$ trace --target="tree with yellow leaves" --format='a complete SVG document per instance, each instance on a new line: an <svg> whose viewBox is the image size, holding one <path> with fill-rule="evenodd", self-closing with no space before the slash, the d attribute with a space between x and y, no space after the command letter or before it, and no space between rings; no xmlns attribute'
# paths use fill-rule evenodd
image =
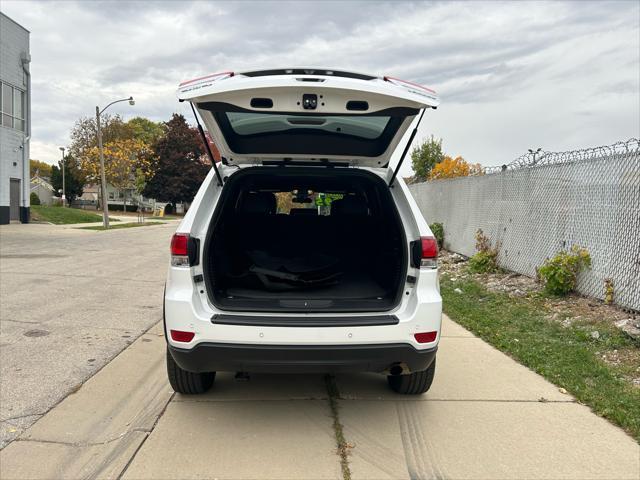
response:
<svg viewBox="0 0 640 480"><path fill-rule="evenodd" d="M126 189L135 189L136 177L142 175L146 178L152 176L155 159L152 150L147 144L140 140L132 138L117 138L105 144L103 148L104 153L105 175L107 183L121 190L125 190L123 201L123 207L126 211ZM91 147L81 159L81 168L87 180L96 183L100 183L100 172L99 151L98 147Z"/></svg>
<svg viewBox="0 0 640 480"><path fill-rule="evenodd" d="M471 164L459 156L454 159L449 156L445 156L443 160L434 166L429 175L429 180L433 180L453 178L472 175L477 175L482 173L482 168L479 163Z"/></svg>

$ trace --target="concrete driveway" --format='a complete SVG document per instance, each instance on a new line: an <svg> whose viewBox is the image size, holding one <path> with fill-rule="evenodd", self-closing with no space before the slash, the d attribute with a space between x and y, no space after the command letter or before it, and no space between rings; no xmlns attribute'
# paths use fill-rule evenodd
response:
<svg viewBox="0 0 640 480"><path fill-rule="evenodd" d="M178 478L361 479L539 479L638 479L640 474L640 448L634 440L544 380L446 319L433 390L421 397L403 397L390 392L383 377L368 374L342 375L328 378L318 375L252 375L249 381L237 381L232 374L219 374L211 392L202 396L173 395L166 381L164 367L164 341L160 324L153 328L0 453L0 478L113 478L136 479ZM347 476L341 467L329 392L338 386L338 417L347 445Z"/></svg>
<svg viewBox="0 0 640 480"><path fill-rule="evenodd" d="M249 381L238 381L229 373L219 374L211 392L201 396L174 395L166 380L164 361L165 345L159 318L168 239L175 225L106 232L67 231L53 235L55 248L48 239L35 239L31 247L14 240L5 247L6 230L2 230L2 268L3 330L5 298L11 298L6 332L2 330L2 399L19 409L23 397L47 408L69 393L64 400L32 424L0 452L0 479L51 478L231 478L476 479L638 479L640 475L640 447L633 439L548 382L445 318L436 376L431 392L419 397L400 396L388 391L384 377L367 374L343 375L251 375ZM73 294L74 289L58 289L57 282L77 284L79 278L92 285L106 282L107 289L89 288ZM25 336L26 329L43 329L52 333L42 336ZM344 435L344 450L337 449L337 433ZM37 286L38 279L51 277L48 286ZM77 256L91 263L88 272ZM116 354L139 334L133 345ZM28 369L28 375L19 375L18 368ZM21 258L26 249L32 257Z"/></svg>
<svg viewBox="0 0 640 480"><path fill-rule="evenodd" d="M169 259L168 247L171 236L177 225L175 221L162 225L104 232L81 230L64 226L37 224L13 224L0 227L0 448L12 439L80 385L161 318L161 301L165 274Z"/></svg>

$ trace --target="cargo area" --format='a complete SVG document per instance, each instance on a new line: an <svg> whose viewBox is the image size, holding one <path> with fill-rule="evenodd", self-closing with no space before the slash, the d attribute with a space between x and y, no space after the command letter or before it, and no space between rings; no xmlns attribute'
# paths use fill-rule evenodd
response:
<svg viewBox="0 0 640 480"><path fill-rule="evenodd" d="M407 243L397 210L385 181L373 173L356 168L271 166L245 168L229 177L226 183L210 225L203 252L205 282L210 300L220 309L232 311L297 312L381 312L393 309L400 300L408 263Z"/></svg>

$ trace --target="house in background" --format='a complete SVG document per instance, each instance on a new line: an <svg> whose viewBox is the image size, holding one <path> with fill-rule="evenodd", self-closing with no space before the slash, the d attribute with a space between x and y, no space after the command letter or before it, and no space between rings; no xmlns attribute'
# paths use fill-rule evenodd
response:
<svg viewBox="0 0 640 480"><path fill-rule="evenodd" d="M48 178L44 177L40 177L37 171L35 176L31 178L30 187L30 192L34 193L38 196L41 205L45 205L49 206L54 203L55 191Z"/></svg>
<svg viewBox="0 0 640 480"><path fill-rule="evenodd" d="M115 210L123 210L125 202L128 210L133 211L138 207L143 207L151 211L156 205L156 200L145 197L137 192L135 188L118 189L107 183L107 200L109 208ZM82 206L82 208L98 208L98 204L100 196L100 184L84 185L82 196L74 202L74 205Z"/></svg>
<svg viewBox="0 0 640 480"><path fill-rule="evenodd" d="M30 194L29 143L31 130L30 105L30 87L31 83L29 69L30 60L29 47L29 31L5 15L0 12L0 181L0 224L6 224L16 220L26 224L29 220Z"/></svg>

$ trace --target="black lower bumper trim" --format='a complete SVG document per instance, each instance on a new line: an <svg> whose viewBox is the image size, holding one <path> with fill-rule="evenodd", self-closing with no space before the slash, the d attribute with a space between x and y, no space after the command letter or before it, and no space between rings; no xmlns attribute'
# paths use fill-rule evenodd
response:
<svg viewBox="0 0 640 480"><path fill-rule="evenodd" d="M215 324L226 324L231 325L254 326L287 327L336 327L359 326L374 326L395 325L399 323L398 318L394 315L377 315L355 316L333 316L325 317L303 316L267 316L224 314L215 314L210 321Z"/></svg>
<svg viewBox="0 0 640 480"><path fill-rule="evenodd" d="M437 349L419 350L408 344L358 345L303 345L299 346L279 345L264 345L217 343L201 343L190 349L180 349L169 345L169 350L176 363L184 370L194 372L229 371L263 372L268 373L304 373L357 372L384 372L396 365L400 365L412 372L427 369L435 358Z"/></svg>

